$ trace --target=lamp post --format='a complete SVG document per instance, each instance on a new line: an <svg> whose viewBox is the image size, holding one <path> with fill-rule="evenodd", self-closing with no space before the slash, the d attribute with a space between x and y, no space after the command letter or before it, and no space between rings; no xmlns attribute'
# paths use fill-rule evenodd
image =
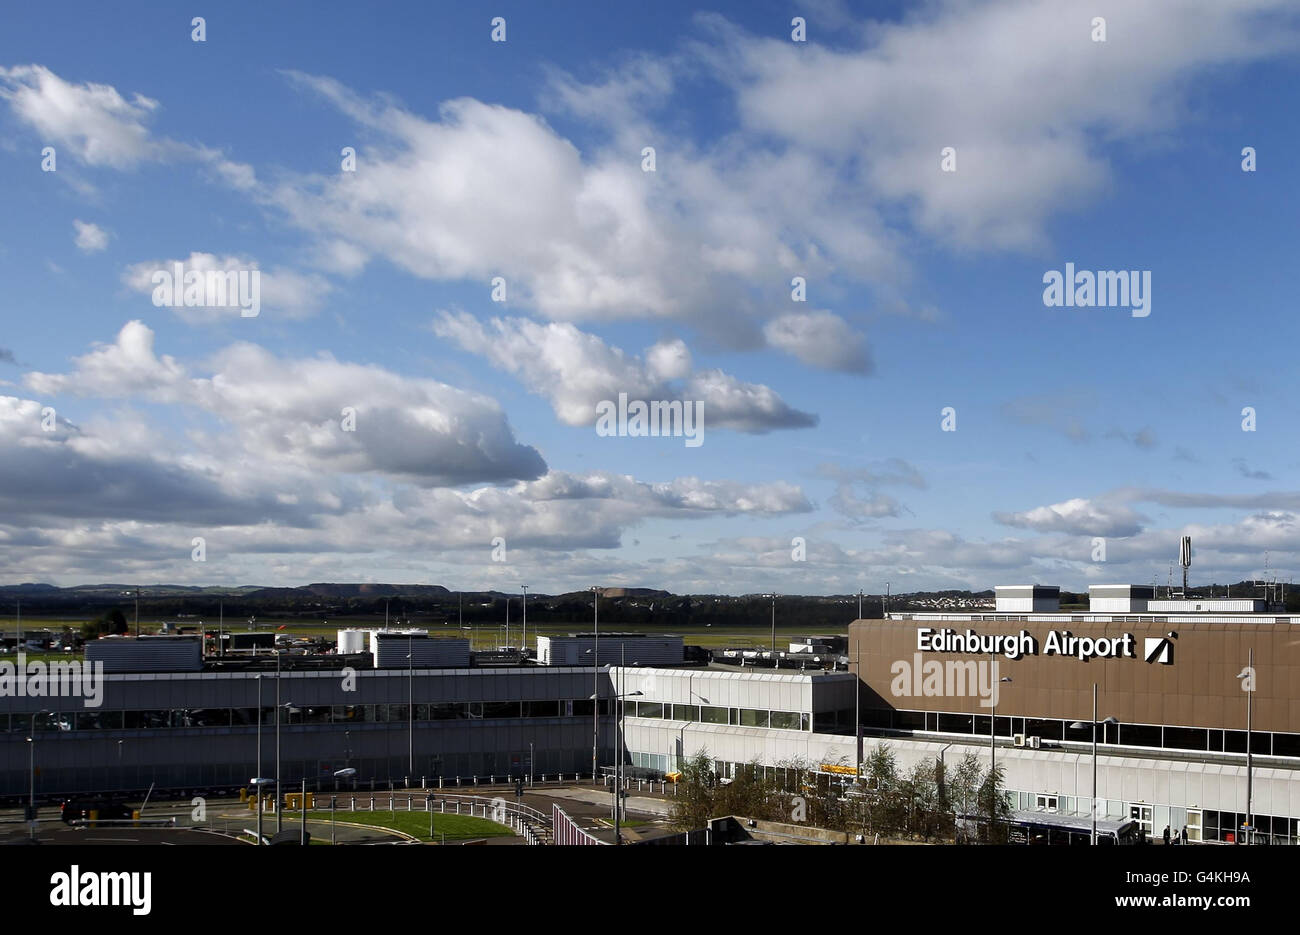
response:
<svg viewBox="0 0 1300 935"><path fill-rule="evenodd" d="M996 733L996 722L997 692L995 691L992 701L992 711L990 733L990 783L994 780L996 749L995 743ZM998 680L1001 683L1011 683L1013 679L1004 676Z"/></svg>
<svg viewBox="0 0 1300 935"><path fill-rule="evenodd" d="M593 786L596 784L598 771L598 744L599 686L598 682L599 670L599 651L598 603L599 587L592 585L593 601L594 641L593 660L593 736L592 762Z"/></svg>
<svg viewBox="0 0 1300 935"><path fill-rule="evenodd" d="M520 652L521 661L526 655L526 625L527 597L528 585L521 585L521 589L523 594L522 603L522 630Z"/></svg>
<svg viewBox="0 0 1300 935"><path fill-rule="evenodd" d="M262 792L261 781L262 770L261 747L262 707L261 684L262 676L259 674L255 676L258 691L257 704L256 761L255 777L252 781L256 784L257 806L257 815L258 845L262 844Z"/></svg>
<svg viewBox="0 0 1300 935"><path fill-rule="evenodd" d="M1252 809L1253 771L1252 736L1253 696L1255 689L1253 658L1253 647L1248 652L1248 668L1236 677L1243 681L1243 688L1247 694L1247 720L1246 743L1247 765L1246 815L1246 836L1248 844L1254 832ZM1237 835L1239 844L1241 836Z"/></svg>
<svg viewBox="0 0 1300 935"><path fill-rule="evenodd" d="M616 844L622 844L620 819L622 808L622 770L624 753L623 740L623 720L625 709L624 698L642 696L643 692L639 690L624 695L621 689L614 694L614 703L618 706L617 724L620 740L620 752L616 760L615 769L614 796L614 815ZM620 685L625 677L625 662L624 647L620 644L621 662L619 675ZM598 696L593 694L592 699L594 704L598 704Z"/></svg>
<svg viewBox="0 0 1300 935"><path fill-rule="evenodd" d="M1098 686L1094 681L1092 697L1092 755L1091 822L1091 843L1094 847L1097 843L1097 724L1097 698ZM1113 717L1108 717L1100 723L1104 725L1114 725L1120 723ZM1082 729L1085 725L1079 721L1075 721L1070 725L1071 729Z"/></svg>
<svg viewBox="0 0 1300 935"><path fill-rule="evenodd" d="M280 787L281 773L281 754L280 736L281 704L280 697L281 675L281 657L279 648L273 644L276 657L276 719L275 723L276 733L275 780L275 790L277 825L277 833L282 830L281 791Z"/></svg>
<svg viewBox="0 0 1300 935"><path fill-rule="evenodd" d="M862 774L862 757L863 747L860 714L860 698L861 690L860 658L861 636L860 633L855 643L855 679L854 683L855 695L855 750L856 762L855 783L860 783Z"/></svg>
<svg viewBox="0 0 1300 935"><path fill-rule="evenodd" d="M408 633L408 714L409 718L408 727L408 777L414 774L413 755L413 735L414 715L413 692L413 635Z"/></svg>
<svg viewBox="0 0 1300 935"><path fill-rule="evenodd" d="M29 748L29 803L28 810L29 834L31 839L35 841L37 824L34 800L34 779L35 775L34 764L35 740L35 721L33 720L32 736L26 738Z"/></svg>

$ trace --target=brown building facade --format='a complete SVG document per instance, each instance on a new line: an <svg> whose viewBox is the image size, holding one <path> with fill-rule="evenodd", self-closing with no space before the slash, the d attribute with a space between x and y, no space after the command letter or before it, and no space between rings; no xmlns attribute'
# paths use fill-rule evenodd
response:
<svg viewBox="0 0 1300 935"><path fill-rule="evenodd" d="M988 735L995 700L998 736L1024 735L1050 741L1090 739L1090 729L1069 726L1093 718L1093 685L1097 684L1097 720L1113 718L1120 724L1104 727L1099 742L1128 746L1234 753L1246 751L1247 687L1252 687L1252 750L1257 754L1300 758L1300 622L1264 615L1229 622L1173 621L1149 615L1093 619L1083 616L1026 614L995 621L957 615L857 621L850 626L849 662L862 681L862 720L871 729ZM1246 663L1254 650L1253 685Z"/></svg>

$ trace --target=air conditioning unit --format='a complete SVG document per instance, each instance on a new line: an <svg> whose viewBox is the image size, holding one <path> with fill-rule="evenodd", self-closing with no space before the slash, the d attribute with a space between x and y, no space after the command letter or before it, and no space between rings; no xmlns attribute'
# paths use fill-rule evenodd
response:
<svg viewBox="0 0 1300 935"><path fill-rule="evenodd" d="M1027 738L1027 745L1033 749L1039 749L1041 746L1041 738L1038 736L1032 736Z"/></svg>
<svg viewBox="0 0 1300 935"><path fill-rule="evenodd" d="M1026 735L1022 733L1017 733L1013 735L1013 746L1017 748L1026 746Z"/></svg>

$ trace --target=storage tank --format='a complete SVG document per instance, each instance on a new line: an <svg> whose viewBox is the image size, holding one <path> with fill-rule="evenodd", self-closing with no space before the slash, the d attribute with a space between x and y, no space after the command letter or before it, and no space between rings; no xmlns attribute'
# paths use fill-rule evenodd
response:
<svg viewBox="0 0 1300 935"><path fill-rule="evenodd" d="M342 654L356 654L365 652L366 630L347 629L337 631L337 653Z"/></svg>

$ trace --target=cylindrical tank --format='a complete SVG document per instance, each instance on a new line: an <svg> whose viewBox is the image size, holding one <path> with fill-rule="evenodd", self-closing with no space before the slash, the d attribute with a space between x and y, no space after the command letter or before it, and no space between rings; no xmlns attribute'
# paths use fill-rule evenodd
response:
<svg viewBox="0 0 1300 935"><path fill-rule="evenodd" d="M339 654L355 654L365 652L365 630L348 629L338 631L337 650Z"/></svg>

